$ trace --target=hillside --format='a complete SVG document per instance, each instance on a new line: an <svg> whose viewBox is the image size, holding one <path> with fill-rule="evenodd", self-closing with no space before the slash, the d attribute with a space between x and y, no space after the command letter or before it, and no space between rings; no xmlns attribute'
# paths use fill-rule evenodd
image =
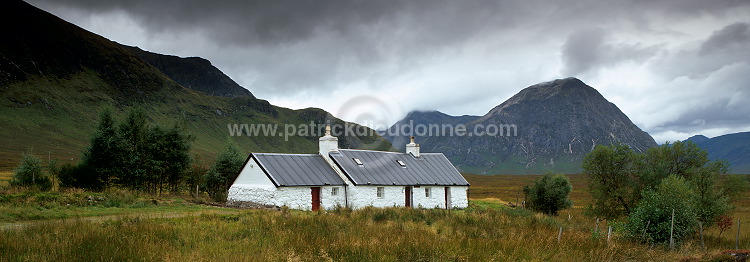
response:
<svg viewBox="0 0 750 262"><path fill-rule="evenodd" d="M397 135L402 131L395 129L406 126L405 130L408 131L415 126L422 125L426 126L432 124L447 124L451 125L460 124L465 124L473 121L479 118L479 116L463 115L465 116L453 116L437 111L414 111L407 114L407 116L393 125L388 130L380 131L384 138L390 141L395 148L405 148L405 146L409 141L409 136Z"/></svg>
<svg viewBox="0 0 750 262"><path fill-rule="evenodd" d="M229 136L228 124L263 124L276 125L279 129L276 133L263 136L244 136L231 138L246 152L289 152L312 153L317 151L317 135L284 137L279 134L286 124L293 125L327 122L344 123L321 109L292 110L274 106L251 95L230 98L213 96L186 88L123 46L71 24L21 1L7 1L0 11L0 24L4 39L0 44L0 135L0 169L8 170L15 166L22 152L32 148L37 155L76 162L95 128L99 112L105 108L113 108L117 118L133 107L143 108L159 125L170 126L178 122L184 122L189 133L195 136L193 151L205 161L211 161L216 153L222 149ZM391 149L390 143L377 136L342 137L339 144L343 148ZM218 74L214 71L205 74Z"/></svg>
<svg viewBox="0 0 750 262"><path fill-rule="evenodd" d="M191 89L215 96L230 97L246 97L255 98L250 91L241 86L214 66L208 60L198 57L191 57L183 58L175 56L155 53L143 50L137 47L123 46L124 48L130 51L143 60L156 68L182 86Z"/></svg>
<svg viewBox="0 0 750 262"><path fill-rule="evenodd" d="M721 159L725 160L731 164L731 172L737 174L750 174L750 132L740 132L742 133L729 134L711 138L706 137L702 135L697 135L686 139L695 143L701 148L707 151L710 159L715 160Z"/></svg>
<svg viewBox="0 0 750 262"><path fill-rule="evenodd" d="M598 91L575 78L566 78L538 84L526 88L479 118L465 118L461 121L453 122L465 124L469 133L465 136L428 136L418 137L417 141L424 152L442 152L463 171L481 174L538 174L548 170L564 173L578 173L583 156L597 145L608 145L615 142L620 142L630 145L635 151L640 152L657 145L652 137L633 124L616 106L605 99ZM499 134L495 136L472 134L473 130L488 131L487 126L499 127ZM399 142L395 138L391 138L394 143Z"/></svg>

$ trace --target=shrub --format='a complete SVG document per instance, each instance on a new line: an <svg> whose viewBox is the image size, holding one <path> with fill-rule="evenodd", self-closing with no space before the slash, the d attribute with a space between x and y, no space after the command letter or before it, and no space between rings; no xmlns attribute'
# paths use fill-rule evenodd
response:
<svg viewBox="0 0 750 262"><path fill-rule="evenodd" d="M673 213L674 215L674 236L675 240L679 240L695 232L695 229L698 223L693 196L694 192L684 178L674 175L664 178L658 187L654 190L646 190L640 203L636 209L632 212L628 218L628 222L625 226L626 233L630 238L651 243L664 243L669 241Z"/></svg>
<svg viewBox="0 0 750 262"><path fill-rule="evenodd" d="M227 191L239 174L244 163L244 159L240 154L239 150L234 143L228 140L226 147L218 156L215 163L207 173L204 181L206 184L205 188L211 197L216 201L226 201L226 197Z"/></svg>
<svg viewBox="0 0 750 262"><path fill-rule="evenodd" d="M40 190L45 191L49 191L52 187L52 182L48 175L43 170L40 160L30 152L23 154L21 162L15 170L15 174L10 182L10 186L16 186L35 187Z"/></svg>
<svg viewBox="0 0 750 262"><path fill-rule="evenodd" d="M528 208L550 215L556 215L558 211L572 206L572 202L568 197L568 196L572 189L569 179L566 176L560 175L545 174L542 178L536 180L533 186L528 186L524 187L524 193L526 196Z"/></svg>

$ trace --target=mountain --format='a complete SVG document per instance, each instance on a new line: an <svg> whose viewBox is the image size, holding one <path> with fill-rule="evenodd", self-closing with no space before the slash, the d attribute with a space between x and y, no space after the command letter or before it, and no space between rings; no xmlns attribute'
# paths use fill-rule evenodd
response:
<svg viewBox="0 0 750 262"><path fill-rule="evenodd" d="M212 65L210 61L199 57L192 57L182 58L177 56L160 54L147 51L134 47L122 45L123 48L127 49L140 58L153 66L182 86L191 89L215 96L230 97L246 97L255 98L250 91L241 86L217 68Z"/></svg>
<svg viewBox="0 0 750 262"><path fill-rule="evenodd" d="M701 148L707 151L710 159L715 160L725 160L731 164L731 172L737 174L750 174L750 132L743 132L739 133L729 134L711 138L706 137L702 135L698 135L688 138L687 141L691 141L695 143Z"/></svg>
<svg viewBox="0 0 750 262"><path fill-rule="evenodd" d="M619 142L629 145L636 151L640 152L657 145L653 138L630 121L628 117L593 88L575 78L566 78L538 84L526 88L479 118L467 118L459 122L466 127L466 134L462 136L456 132L448 134L416 136L423 152L442 152L463 171L481 174L539 174L549 170L562 173L577 173L581 171L580 165L583 157L597 145L608 145L612 143ZM403 139L410 134L400 134ZM391 136L391 141L400 142ZM398 127L394 125L390 130ZM439 122L432 124L444 124Z"/></svg>
<svg viewBox="0 0 750 262"><path fill-rule="evenodd" d="M409 141L409 136L401 136L397 135L405 131L395 129L403 127L407 133L415 127L420 125L427 126L431 124L445 124L452 125L469 123L479 118L479 116L464 115L462 116L453 116L437 111L413 111L408 113L406 117L396 123L387 130L381 131L379 132L385 138L390 141L395 148L405 148L405 146Z"/></svg>
<svg viewBox="0 0 750 262"><path fill-rule="evenodd" d="M295 110L275 106L264 100L254 98L251 94L222 97L210 95L210 90L218 90L214 82L226 82L223 74L206 62L198 62L203 65L193 67L199 77L191 80L186 76L173 75L179 82L169 76L175 71L187 70L190 59L167 63L163 72L134 53L132 48L128 48L62 20L55 16L21 1L4 1L0 14L0 28L4 38L0 43L0 170L8 170L16 166L22 152L33 149L34 154L76 163L95 129L99 113L106 108L113 109L116 118L120 119L131 108L142 108L157 125L168 126L183 122L187 132L195 137L192 151L206 162L211 161L230 138L245 152L283 152L316 153L319 133L308 133L301 136L281 136L286 125L306 125L310 122L340 124L344 122L319 109L312 108ZM342 136L339 141L342 148L392 149L389 143L379 136ZM260 135L230 137L231 124L245 124L279 128ZM209 92L200 92L186 88L179 83L191 84L195 89Z"/></svg>

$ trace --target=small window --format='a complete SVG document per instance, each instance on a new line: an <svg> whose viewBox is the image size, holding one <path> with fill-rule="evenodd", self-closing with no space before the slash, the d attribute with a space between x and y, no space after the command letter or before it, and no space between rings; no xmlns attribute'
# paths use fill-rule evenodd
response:
<svg viewBox="0 0 750 262"><path fill-rule="evenodd" d="M333 196L337 196L339 193L339 188L337 187L333 187L331 191L331 195Z"/></svg>
<svg viewBox="0 0 750 262"><path fill-rule="evenodd" d="M360 159L356 158L352 158L355 163L360 166L364 165L363 164Z"/></svg>
<svg viewBox="0 0 750 262"><path fill-rule="evenodd" d="M401 160L396 160L396 161L400 166L405 167L406 167L406 164Z"/></svg>
<svg viewBox="0 0 750 262"><path fill-rule="evenodd" d="M425 192L425 197L427 198L431 198L431 189L430 187L426 187L424 188Z"/></svg>
<svg viewBox="0 0 750 262"><path fill-rule="evenodd" d="M377 187L377 198L383 198L384 196L384 187Z"/></svg>

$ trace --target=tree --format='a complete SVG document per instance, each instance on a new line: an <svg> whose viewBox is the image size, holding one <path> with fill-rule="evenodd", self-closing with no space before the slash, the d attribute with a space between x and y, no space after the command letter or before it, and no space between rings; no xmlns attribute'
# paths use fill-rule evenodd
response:
<svg viewBox="0 0 750 262"><path fill-rule="evenodd" d="M111 110L106 109L101 113L97 129L91 139L90 145L84 153L82 158L81 167L75 170L80 173L80 178L67 180L75 187L80 187L95 190L101 190L110 186L113 180L122 177L125 170L125 161L127 154L122 139L118 136ZM69 169L66 172L73 170Z"/></svg>
<svg viewBox="0 0 750 262"><path fill-rule="evenodd" d="M79 187L94 190L101 190L113 185L122 186L137 190L146 190L152 193L160 192L167 185L173 191L177 190L184 177L185 171L190 166L190 159L189 155L191 136L187 135L182 125L176 125L170 129L164 129L149 122L143 110L137 108L129 111L125 121L117 125L110 110L106 110L101 113L98 127L91 139L91 142L78 166L64 166L60 171L60 184L67 187Z"/></svg>
<svg viewBox="0 0 750 262"><path fill-rule="evenodd" d="M186 134L184 125L175 125L174 127L168 130L163 134L161 147L165 162L166 182L169 186L172 192L177 191L179 186L185 180L187 170L189 170L191 162L190 151L191 148L190 143L195 137Z"/></svg>
<svg viewBox="0 0 750 262"><path fill-rule="evenodd" d="M52 188L52 182L48 175L43 170L40 159L33 155L34 154L30 151L23 154L19 166L15 169L15 173L10 182L10 186L18 186L35 187L40 190L47 191Z"/></svg>
<svg viewBox="0 0 750 262"><path fill-rule="evenodd" d="M528 208L550 215L557 215L558 211L572 206L572 201L567 197L572 190L571 184L568 178L563 175L555 175L548 173L539 179L535 180L533 186L524 186L524 193L526 196Z"/></svg>
<svg viewBox="0 0 750 262"><path fill-rule="evenodd" d="M644 197L632 213L628 216L628 222L625 226L628 236L634 239L652 243L664 243L669 241L673 215L674 215L674 239L679 240L695 232L695 229L698 223L694 202L692 196L694 193L689 183L683 178L677 175L671 175L664 179L658 187L654 190L649 189L644 191Z"/></svg>
<svg viewBox="0 0 750 262"><path fill-rule="evenodd" d="M149 163L146 155L148 151L149 143L148 145L149 130L150 126L147 120L147 117L142 109L137 108L130 110L124 122L119 125L118 131L123 143L125 154L123 161L123 171L120 177L118 177L118 183L127 187L134 189L147 189L148 185L147 176L148 175L147 168L151 165L159 163Z"/></svg>
<svg viewBox="0 0 750 262"><path fill-rule="evenodd" d="M244 159L240 154L235 144L230 140L228 140L226 147L217 157L216 161L207 174L205 180L206 185L205 188L211 197L218 201L226 200L226 195L227 191L239 174L244 163Z"/></svg>
<svg viewBox="0 0 750 262"><path fill-rule="evenodd" d="M593 203L588 210L590 214L607 218L616 218L629 215L638 205L645 191L653 190L672 174L685 180L695 194L691 197L697 219L708 226L712 225L717 217L728 212L732 208L727 197L734 188L722 189L718 187L716 182L719 174L725 174L729 168L725 161L710 161L706 152L690 141L673 143L668 142L661 146L648 149L645 153L638 154L633 152L627 145L618 144L610 146L598 146L584 158L583 169L589 181L589 191L593 199Z"/></svg>
<svg viewBox="0 0 750 262"><path fill-rule="evenodd" d="M708 153L700 148L694 143L690 141L684 142L678 141L673 143L668 142L658 147L651 148L645 153L640 166L640 175L643 180L648 180L650 185L656 185L659 180L674 174L686 180L695 194L692 196L697 219L707 226L715 225L716 218L730 211L732 207L727 196L717 184L718 175L728 173L729 165L724 161L711 161L708 157Z"/></svg>
<svg viewBox="0 0 750 262"><path fill-rule="evenodd" d="M637 155L626 145L620 143L609 146L598 145L588 154L585 157L582 164L583 172L586 176L589 186L589 191L594 202L587 207L587 211L590 215L606 218L616 218L629 214L634 207L641 196L641 189L635 170L635 166Z"/></svg>
<svg viewBox="0 0 750 262"><path fill-rule="evenodd" d="M209 169L201 160L198 156L195 156L193 160L190 168L186 171L185 178L185 182L190 192L194 192L192 191L195 190L195 195L197 198L198 191L198 187L203 184L207 174L208 174Z"/></svg>

